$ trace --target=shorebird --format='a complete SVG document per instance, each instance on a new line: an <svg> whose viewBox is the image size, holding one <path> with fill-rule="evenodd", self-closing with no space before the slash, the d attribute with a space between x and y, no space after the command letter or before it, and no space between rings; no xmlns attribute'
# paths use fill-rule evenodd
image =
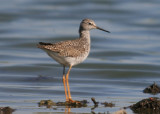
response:
<svg viewBox="0 0 160 114"><path fill-rule="evenodd" d="M39 42L38 47L39 48L45 51L49 56L62 65L63 65L63 81L65 94L66 100L66 102L77 102L73 100L72 101L70 90L69 83L68 78L69 80L70 69L71 71L72 66L76 65L84 61L87 57L89 55L91 42L90 41L90 30L93 29L97 29L110 33L110 32L97 26L96 25L94 21L90 19L85 19L80 23L79 32L79 38L72 40L68 40L55 43L49 43ZM66 66L70 66L69 67L67 74L65 74L65 68Z"/></svg>

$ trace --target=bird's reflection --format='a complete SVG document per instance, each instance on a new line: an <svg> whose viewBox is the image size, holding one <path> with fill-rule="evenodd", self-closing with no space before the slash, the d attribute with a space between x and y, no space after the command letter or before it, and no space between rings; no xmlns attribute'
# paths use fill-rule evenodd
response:
<svg viewBox="0 0 160 114"><path fill-rule="evenodd" d="M65 114L71 114L71 107L66 106L65 109Z"/></svg>

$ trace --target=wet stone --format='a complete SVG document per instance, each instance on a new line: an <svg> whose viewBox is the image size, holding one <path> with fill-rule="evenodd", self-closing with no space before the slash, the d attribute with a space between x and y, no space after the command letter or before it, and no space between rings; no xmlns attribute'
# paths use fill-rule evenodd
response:
<svg viewBox="0 0 160 114"><path fill-rule="evenodd" d="M150 98L144 99L138 102L137 103L130 106L131 110L132 110L136 113L148 114L152 113L153 114L159 114L160 112L160 99L156 97L152 97Z"/></svg>
<svg viewBox="0 0 160 114"><path fill-rule="evenodd" d="M155 83L151 85L143 90L144 93L148 93L155 94L160 93L160 87Z"/></svg>

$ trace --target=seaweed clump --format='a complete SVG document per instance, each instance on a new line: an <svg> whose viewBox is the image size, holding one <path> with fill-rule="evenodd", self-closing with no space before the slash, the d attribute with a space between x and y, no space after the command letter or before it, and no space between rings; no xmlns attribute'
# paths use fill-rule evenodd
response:
<svg viewBox="0 0 160 114"><path fill-rule="evenodd" d="M42 100L38 103L39 105L39 107L44 106L46 106L48 108L52 108L52 106L64 106L78 108L83 107L87 107L87 102L88 104L87 100L84 100L76 102L54 102L51 100Z"/></svg>
<svg viewBox="0 0 160 114"><path fill-rule="evenodd" d="M71 102L58 102L57 101L56 106L67 106L71 108L78 108L83 107L87 107L87 102L88 104L87 100L81 100L83 101Z"/></svg>
<svg viewBox="0 0 160 114"><path fill-rule="evenodd" d="M101 104L105 106L106 107L114 107L116 105L111 102L110 103L108 102L102 102ZM99 102L96 101L94 97L91 98L91 99L93 102L95 107L98 107Z"/></svg>
<svg viewBox="0 0 160 114"><path fill-rule="evenodd" d="M48 107L46 108L51 108L52 106L56 106L56 103L51 100L42 100L38 103L39 105L39 107L44 106Z"/></svg>
<svg viewBox="0 0 160 114"><path fill-rule="evenodd" d="M148 93L155 94L160 93L160 87L155 83L151 85L143 90L144 93Z"/></svg>
<svg viewBox="0 0 160 114"><path fill-rule="evenodd" d="M106 107L114 107L116 105L111 102L110 103L108 102L107 102L100 103Z"/></svg>
<svg viewBox="0 0 160 114"><path fill-rule="evenodd" d="M155 114L159 114L160 112L160 99L156 97L152 97L150 98L144 99L140 101L135 104L131 105L130 107L135 113L148 114L150 113Z"/></svg>
<svg viewBox="0 0 160 114"><path fill-rule="evenodd" d="M9 107L0 107L0 114L13 114L11 113L15 110Z"/></svg>

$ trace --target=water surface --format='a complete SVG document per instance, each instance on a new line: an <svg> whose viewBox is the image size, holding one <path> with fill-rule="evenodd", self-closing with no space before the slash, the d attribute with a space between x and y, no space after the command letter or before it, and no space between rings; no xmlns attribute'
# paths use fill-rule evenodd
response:
<svg viewBox="0 0 160 114"><path fill-rule="evenodd" d="M119 1L115 0L109 1L104 1L92 0L94 1L84 0L79 1L77 0L62 1L56 0L33 0L11 0L13 1L6 0L1 2L0 7L0 78L0 106L9 106L17 110L12 114L49 114L57 112L60 113L65 113L65 107L57 107L57 110L47 109L44 107L38 107L37 103L41 100L50 99L56 102L61 101L65 101L63 84L62 81L62 66L57 63L49 57L41 50L36 47L36 44L41 41L46 42L57 42L63 40L74 39L78 37L79 24L83 18L90 18L94 20L98 26L99 26L112 32L110 34L97 30L91 30L91 51L89 57L83 63L72 68L70 76L70 86L73 99L78 100L86 99L90 102L88 107L82 108L71 108L71 113L90 113L94 103L89 99L94 96L98 102L106 101L115 103L115 107L111 108L107 108L100 106L93 111L96 112L114 112L125 106L131 105L144 98L153 97L153 95L142 93L143 89L151 84L155 81L159 85L160 75L160 31L160 2L156 0L151 1L147 0L137 1L139 0L129 1L123 0ZM127 113L133 113L131 110L127 109Z"/></svg>

